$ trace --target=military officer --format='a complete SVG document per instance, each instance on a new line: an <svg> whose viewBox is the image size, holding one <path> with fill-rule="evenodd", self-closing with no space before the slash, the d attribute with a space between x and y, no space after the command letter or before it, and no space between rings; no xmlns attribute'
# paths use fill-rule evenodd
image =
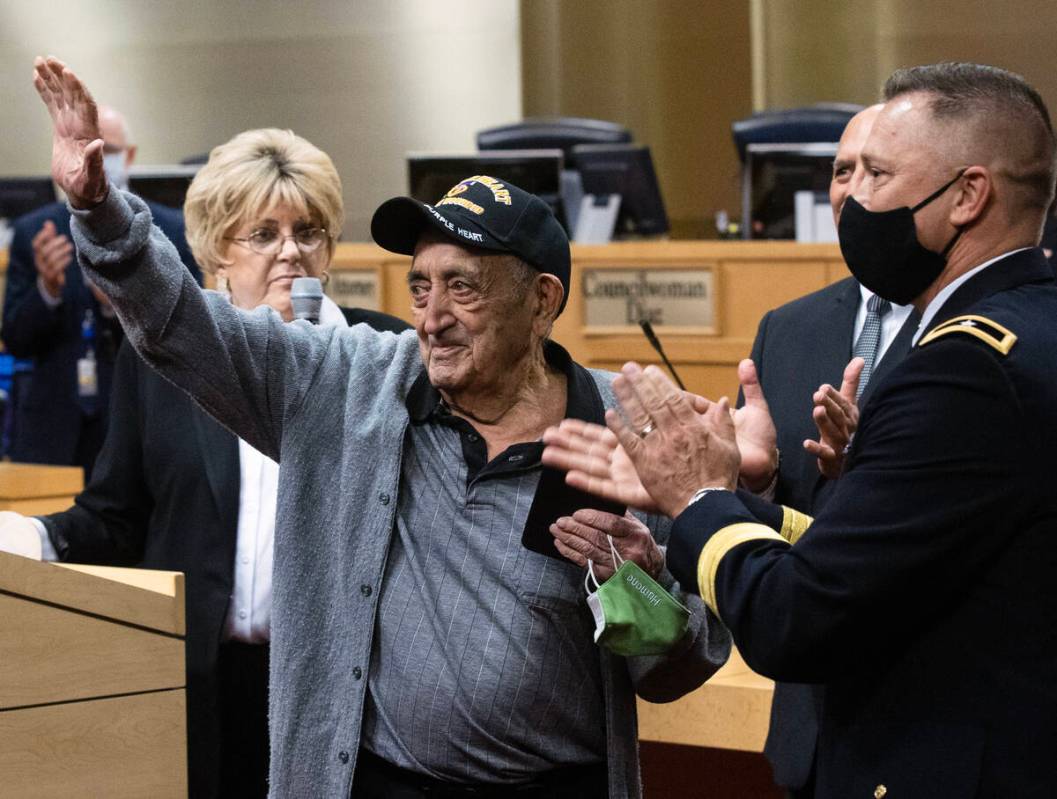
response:
<svg viewBox="0 0 1057 799"><path fill-rule="evenodd" d="M817 757L817 797L1052 797L1057 777L1057 498L1050 469L1057 446L1057 285L1037 243L1054 184L1054 134L1045 104L1024 79L1003 70L974 64L941 64L897 71L886 84L884 108L863 149L867 177L843 209L839 230L843 255L861 284L894 303L912 302L923 318L912 350L879 387L863 413L833 496L815 520L735 491L739 456L724 401L698 417L658 370L628 364L616 386L625 412L606 418L613 433L580 425L548 433L547 462L572 469L568 482L612 496L655 505L676 519L668 552L669 567L683 585L693 584L730 629L750 667L776 679L826 685Z"/></svg>

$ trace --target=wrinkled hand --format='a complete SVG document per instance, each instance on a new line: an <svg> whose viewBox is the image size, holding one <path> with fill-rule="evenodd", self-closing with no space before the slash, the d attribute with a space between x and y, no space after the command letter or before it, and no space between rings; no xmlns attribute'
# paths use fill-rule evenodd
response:
<svg viewBox="0 0 1057 799"><path fill-rule="evenodd" d="M725 397L710 405L704 414L697 414L687 399L655 365L643 370L637 363L627 363L612 385L624 415L611 410L606 412L606 421L633 464L644 487L662 511L673 518L683 511L696 491L703 487L719 487L733 490L737 484L740 460L729 403Z"/></svg>
<svg viewBox="0 0 1057 799"><path fill-rule="evenodd" d="M755 365L751 359L743 359L738 366L738 375L745 403L734 412L734 423L738 448L741 455L740 480L749 491L759 492L767 487L778 467L777 433L768 406L758 379Z"/></svg>
<svg viewBox="0 0 1057 799"><path fill-rule="evenodd" d="M555 540L555 546L564 557L582 567L586 567L588 559L592 561L594 573L600 583L608 578L616 571L607 536L612 536L614 548L622 559L633 561L655 580L660 573L664 562L663 554L645 525L629 513L621 516L591 509L582 509L574 513L572 517L560 517L549 529Z"/></svg>
<svg viewBox="0 0 1057 799"><path fill-rule="evenodd" d="M72 260L73 246L68 237L59 234L53 221L47 220L31 241L35 267L49 295L56 299L60 298L65 284L67 267Z"/></svg>
<svg viewBox="0 0 1057 799"><path fill-rule="evenodd" d="M99 128L96 103L78 77L59 60L53 57L45 59L37 57L34 64L34 85L51 116L53 127L52 177L63 190L74 208L90 208L102 202L107 197L108 185L103 168L103 142Z"/></svg>
<svg viewBox="0 0 1057 799"><path fill-rule="evenodd" d="M803 447L817 458L819 471L829 479L838 479L842 472L846 448L857 429L859 417L856 395L864 361L858 357L852 359L844 370L840 391L825 383L812 395L815 405L812 415L820 436L818 441L806 440Z"/></svg>

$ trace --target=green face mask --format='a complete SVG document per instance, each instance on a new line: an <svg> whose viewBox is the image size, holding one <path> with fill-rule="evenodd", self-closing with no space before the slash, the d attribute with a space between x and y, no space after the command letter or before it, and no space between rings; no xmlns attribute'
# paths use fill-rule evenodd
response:
<svg viewBox="0 0 1057 799"><path fill-rule="evenodd" d="M588 604L593 614L596 625L594 640L597 644L621 656L655 655L665 653L682 638L688 627L690 612L636 564L619 556L610 537L609 542L614 562L618 567L614 575L600 585L594 574L593 563L589 561L585 583ZM592 582L596 590L591 590Z"/></svg>

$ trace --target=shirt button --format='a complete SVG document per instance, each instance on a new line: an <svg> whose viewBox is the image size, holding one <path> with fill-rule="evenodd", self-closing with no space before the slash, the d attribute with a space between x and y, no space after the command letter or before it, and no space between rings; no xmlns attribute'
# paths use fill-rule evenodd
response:
<svg viewBox="0 0 1057 799"><path fill-rule="evenodd" d="M372 586L365 584L360 587L361 592L364 597L370 597L372 593Z"/></svg>
<svg viewBox="0 0 1057 799"><path fill-rule="evenodd" d="M467 440L473 443L477 442L479 439L478 435L474 433L470 433L466 435Z"/></svg>
<svg viewBox="0 0 1057 799"><path fill-rule="evenodd" d="M246 556L243 556L241 560L242 564L247 565L250 563L250 558Z"/></svg>
<svg viewBox="0 0 1057 799"><path fill-rule="evenodd" d="M240 610L238 614L239 618L242 619L246 619L248 615L247 611L245 610Z"/></svg>
<svg viewBox="0 0 1057 799"><path fill-rule="evenodd" d="M347 764L350 759L349 753L345 751L340 751L338 757L342 764Z"/></svg>
<svg viewBox="0 0 1057 799"><path fill-rule="evenodd" d="M384 505L388 505L390 501L390 494L383 492L378 495L379 502Z"/></svg>
<svg viewBox="0 0 1057 799"><path fill-rule="evenodd" d="M524 456L519 454L515 454L508 457L508 462L518 462L522 460Z"/></svg>
<svg viewBox="0 0 1057 799"><path fill-rule="evenodd" d="M362 672L361 668L357 666L353 668L352 673L354 679L358 680L362 678Z"/></svg>

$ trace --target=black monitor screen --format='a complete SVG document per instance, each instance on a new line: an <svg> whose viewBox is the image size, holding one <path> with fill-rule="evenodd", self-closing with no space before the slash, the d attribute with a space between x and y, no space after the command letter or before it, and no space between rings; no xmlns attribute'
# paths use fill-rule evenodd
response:
<svg viewBox="0 0 1057 799"><path fill-rule="evenodd" d="M176 209L182 209L188 187L201 165L173 165L171 166L154 166L132 167L129 176L129 190L147 200Z"/></svg>
<svg viewBox="0 0 1057 799"><path fill-rule="evenodd" d="M648 146L621 144L617 145L580 145L573 148L573 166L580 174L584 193L594 195L619 194L621 198L614 234L615 238L665 234L669 229L669 222Z"/></svg>
<svg viewBox="0 0 1057 799"><path fill-rule="evenodd" d="M56 201L57 197L51 177L7 178L0 178L0 219L11 221L42 206Z"/></svg>
<svg viewBox="0 0 1057 799"><path fill-rule="evenodd" d="M806 144L749 144L743 180L743 213L749 221L744 232L744 238L767 239L796 239L795 195L799 190L827 194L832 176L833 162L837 147L837 143L810 143Z"/></svg>
<svg viewBox="0 0 1057 799"><path fill-rule="evenodd" d="M411 153L407 156L409 189L409 195L418 200L432 204L437 202L454 186L464 179L476 175L487 175L512 184L543 199L561 219L560 196L560 177L563 164L562 150L507 150L484 152L466 155L435 155Z"/></svg>

